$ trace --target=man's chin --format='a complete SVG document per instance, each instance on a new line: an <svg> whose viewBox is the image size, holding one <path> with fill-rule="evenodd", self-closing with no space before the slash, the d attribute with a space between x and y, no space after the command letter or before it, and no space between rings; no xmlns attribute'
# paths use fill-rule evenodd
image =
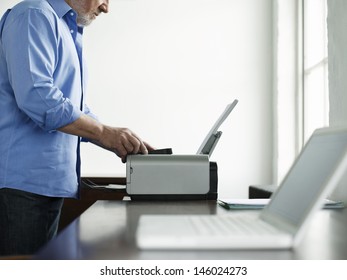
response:
<svg viewBox="0 0 347 280"><path fill-rule="evenodd" d="M77 19L77 23L78 25L83 27L88 26L92 23L95 18L79 17Z"/></svg>

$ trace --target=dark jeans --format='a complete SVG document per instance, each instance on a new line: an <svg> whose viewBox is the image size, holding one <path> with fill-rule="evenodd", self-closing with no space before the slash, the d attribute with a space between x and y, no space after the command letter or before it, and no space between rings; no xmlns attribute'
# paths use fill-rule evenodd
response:
<svg viewBox="0 0 347 280"><path fill-rule="evenodd" d="M4 188L0 190L0 256L21 255L30 255L35 253L38 249L55 236L57 232L61 209L63 202L63 198L53 198L13 189Z"/></svg>

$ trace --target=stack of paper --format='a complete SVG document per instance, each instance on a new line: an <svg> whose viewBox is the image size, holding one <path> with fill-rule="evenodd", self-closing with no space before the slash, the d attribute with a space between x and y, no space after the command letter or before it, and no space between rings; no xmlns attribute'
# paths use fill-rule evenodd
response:
<svg viewBox="0 0 347 280"><path fill-rule="evenodd" d="M218 203L225 208L231 210L253 209L261 209L263 208L269 203L270 199L220 199L219 198ZM344 208L344 203L340 201L334 201L326 199L325 200L324 208L329 209Z"/></svg>

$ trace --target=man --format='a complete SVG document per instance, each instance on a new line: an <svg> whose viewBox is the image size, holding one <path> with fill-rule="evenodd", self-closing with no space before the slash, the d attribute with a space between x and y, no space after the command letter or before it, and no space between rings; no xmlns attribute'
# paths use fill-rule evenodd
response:
<svg viewBox="0 0 347 280"><path fill-rule="evenodd" d="M82 39L83 29L102 13L107 13L109 8L109 0L31 0L20 2L3 16L0 25L0 240L0 255L23 254L32 254L56 234L63 197L78 197L78 190L80 171L79 147L81 138L87 139L91 142L116 153L124 162L128 153L147 153L152 148L129 129L106 126L98 122L85 104L85 66L83 62Z"/></svg>

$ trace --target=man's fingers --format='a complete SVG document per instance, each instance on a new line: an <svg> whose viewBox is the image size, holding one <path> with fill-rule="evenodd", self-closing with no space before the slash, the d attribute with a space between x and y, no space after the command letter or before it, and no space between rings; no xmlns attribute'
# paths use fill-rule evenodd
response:
<svg viewBox="0 0 347 280"><path fill-rule="evenodd" d="M121 144L124 148L127 154L132 153L134 153L136 149L136 148L133 144L129 139L123 139L121 143Z"/></svg>
<svg viewBox="0 0 347 280"><path fill-rule="evenodd" d="M153 150L153 148L130 130L126 128L116 128L108 127L107 126L108 130L104 130L107 132L104 143L104 147L106 147L110 150L114 151L122 160L124 163L126 160L126 156L129 154L148 154L148 150Z"/></svg>
<svg viewBox="0 0 347 280"><path fill-rule="evenodd" d="M120 156L123 163L127 162L126 161L126 158L128 154L136 154L140 153L144 154L148 154L148 151L144 143L140 140L136 138L129 138L127 142L123 145L122 146L121 151L123 152L118 153L118 156Z"/></svg>
<svg viewBox="0 0 347 280"><path fill-rule="evenodd" d="M156 149L157 148L152 147L151 145L144 141L143 142L143 143L145 146L147 150L148 151L152 151Z"/></svg>
<svg viewBox="0 0 347 280"><path fill-rule="evenodd" d="M131 132L130 133L128 136L129 136L127 139L131 145L132 147L132 149L130 149L129 148L128 153L137 154L139 153L144 154L148 154L148 151L146 143L142 141L140 137L138 137L135 133Z"/></svg>
<svg viewBox="0 0 347 280"><path fill-rule="evenodd" d="M115 150L115 152L118 156L122 158L126 156L128 154L127 150L123 145L119 145Z"/></svg>
<svg viewBox="0 0 347 280"><path fill-rule="evenodd" d="M128 150L128 152L134 154L138 154L141 150L142 141L136 137L132 135L131 135L128 140L132 147L132 150Z"/></svg>

